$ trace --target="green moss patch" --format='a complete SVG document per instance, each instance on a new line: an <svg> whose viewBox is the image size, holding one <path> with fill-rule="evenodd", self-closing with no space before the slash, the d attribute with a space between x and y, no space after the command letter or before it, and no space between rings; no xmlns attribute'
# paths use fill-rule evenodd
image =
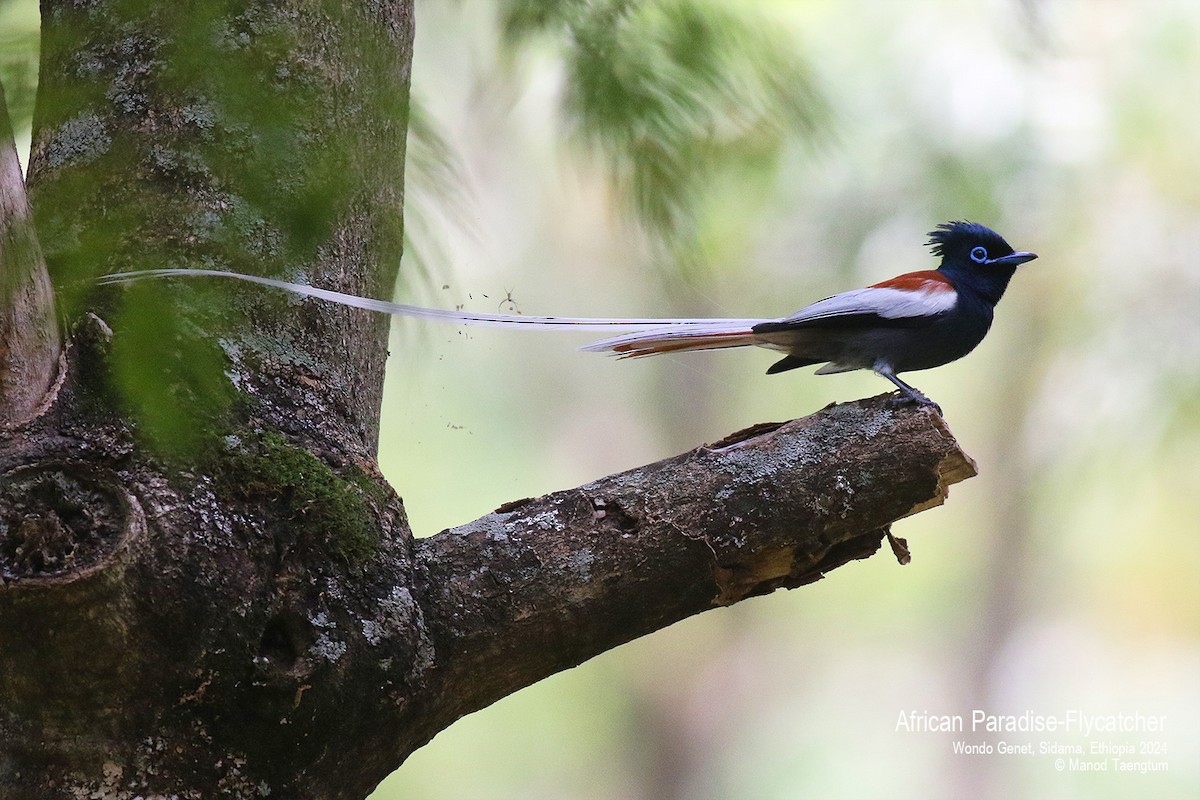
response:
<svg viewBox="0 0 1200 800"><path fill-rule="evenodd" d="M282 435L272 432L264 435L256 445L239 444L225 453L215 477L217 491L225 496L249 502L271 504L274 518L292 527L295 540L314 546L326 554L358 565L371 557L379 542L378 524L372 506L380 501L379 490L367 476L354 468L354 475L342 476L307 450L291 443Z"/></svg>

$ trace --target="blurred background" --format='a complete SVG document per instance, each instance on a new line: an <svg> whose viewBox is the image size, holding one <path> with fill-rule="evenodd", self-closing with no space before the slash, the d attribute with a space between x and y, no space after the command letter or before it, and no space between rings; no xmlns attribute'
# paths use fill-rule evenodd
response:
<svg viewBox="0 0 1200 800"><path fill-rule="evenodd" d="M691 182L646 188L675 197L660 214L627 185L639 163L597 143L587 98L586 26L525 36L514 47L510 4L418 2L414 98L450 150L454 181L424 179L418 143L410 151L410 235L442 248L409 250L403 293L435 306L567 315L779 316L830 294L933 265L923 235L939 222L966 217L995 227L1015 247L1042 255L1016 275L988 339L968 359L910 379L941 403L960 444L979 462L980 476L953 488L947 505L896 524L915 554L906 568L886 554L839 570L818 584L699 616L563 673L456 723L381 786L374 798L1192 798L1200 795L1200 5L1189 0L1140 2L799 0L686 5L739 18L754 37L748 71L790 58L782 97L742 80L751 107L772 109L779 117L747 122L745 107L709 97L710 130L734 153ZM469 521L510 499L540 494L680 452L755 422L786 419L891 388L871 374L764 376L770 352L732 351L623 362L573 351L588 335L438 328L407 321L396 325L381 460L422 534ZM1166 733L1093 737L1119 744L1164 741L1169 772L1144 775L1056 771L1054 755L954 755L952 741L1090 744L1081 734L991 736L897 731L899 713L969 714L975 708L998 714L1148 713L1166 716ZM621 86L638 85L637 58L668 38L649 24L645 42L626 29L605 51ZM648 129L631 90L609 114ZM645 55L666 84L683 68Z"/></svg>
<svg viewBox="0 0 1200 800"><path fill-rule="evenodd" d="M1200 76L1200 5L1190 0L1099 0L669 2L645 0L626 14L613 2L418 2L407 198L408 245L399 294L407 302L518 314L779 317L823 296L935 264L922 244L935 223L967 217L1041 256L1016 275L987 340L966 360L909 379L937 401L981 475L952 489L947 505L896 524L914 554L904 568L887 554L837 570L824 582L705 614L608 653L457 722L378 788L373 800L553 798L1194 798L1200 795ZM891 385L869 374L764 376L771 353L734 351L620 362L574 351L589 335L439 327L405 320L394 325L380 459L420 535L467 522L512 499L541 494L675 454L757 422L805 416L830 402L884 393ZM1154 733L971 734L971 710L999 714L1163 716L1166 730ZM1147 774L1057 769L1054 755L955 754L953 741L1135 746L1126 760L1159 765ZM36 2L0 3L0 69L17 122L36 34ZM909 713L965 716L966 734L906 732L897 719Z"/></svg>

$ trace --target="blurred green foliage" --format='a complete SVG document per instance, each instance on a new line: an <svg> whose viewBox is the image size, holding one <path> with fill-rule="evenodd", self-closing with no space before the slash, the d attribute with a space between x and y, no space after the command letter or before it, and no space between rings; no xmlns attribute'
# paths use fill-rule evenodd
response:
<svg viewBox="0 0 1200 800"><path fill-rule="evenodd" d="M438 224L439 218L452 220L452 228L460 233L472 231L472 224L468 212L469 200L466 196L466 181L457 152L445 137L436 120L426 110L419 96L413 96L410 102L405 160L404 269L401 278L406 286L422 285L428 290L439 276L453 274L454 266L446 248L445 234Z"/></svg>
<svg viewBox="0 0 1200 800"><path fill-rule="evenodd" d="M771 170L788 142L816 138L829 111L797 46L749 8L700 0L515 0L504 5L500 25L509 47L520 47L536 37L551 37L561 52L566 72L564 107L568 126L583 143L601 154L621 194L642 222L658 235L693 246L697 215L707 192L721 190L720 174L737 173L742 179Z"/></svg>
<svg viewBox="0 0 1200 800"><path fill-rule="evenodd" d="M186 465L211 447L230 428L225 416L235 401L225 375L226 357L218 343L209 333L168 313L147 313L146 309L161 310L178 307L178 302L167 285L146 283L132 287L116 323L121 335L114 336L109 361L112 369L111 380L117 396L130 414L139 424L144 442L164 455Z"/></svg>
<svg viewBox="0 0 1200 800"><path fill-rule="evenodd" d="M38 62L38 29L36 16L31 16L29 3L22 4L12 0L0 0L0 83L3 87L5 99L14 130L22 131L28 128L32 120L36 94Z"/></svg>
<svg viewBox="0 0 1200 800"><path fill-rule="evenodd" d="M33 115L33 109L36 91L37 63L36 59L37 45L37 31L12 30L0 28L0 83L4 88L6 103L15 129L27 128Z"/></svg>

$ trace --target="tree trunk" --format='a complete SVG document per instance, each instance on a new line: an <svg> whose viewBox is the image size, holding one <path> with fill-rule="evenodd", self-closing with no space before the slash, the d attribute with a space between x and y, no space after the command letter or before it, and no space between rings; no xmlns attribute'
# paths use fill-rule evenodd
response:
<svg viewBox="0 0 1200 800"><path fill-rule="evenodd" d="M13 426L35 415L57 372L60 344L54 312L53 293L34 229L3 90L0 86L0 428Z"/></svg>
<svg viewBox="0 0 1200 800"><path fill-rule="evenodd" d="M411 753L459 717L551 674L694 613L818 579L834 567L877 551L891 521L942 501L948 485L974 472L938 416L878 399L838 406L789 424L761 426L689 453L542 498L518 501L463 527L414 542L400 504L374 463L388 321L355 310L287 299L255 287L168 284L96 291L91 279L101 273L150 266L207 266L289 276L350 293L388 295L400 256L401 194L412 22L410 1L158 4L133 0L43 0L43 59L29 183L38 233L71 332L57 383L41 376L0 433L0 798L104 796L361 798ZM0 319L49 314L49 293L6 296ZM0 377L13 362L0 350Z"/></svg>

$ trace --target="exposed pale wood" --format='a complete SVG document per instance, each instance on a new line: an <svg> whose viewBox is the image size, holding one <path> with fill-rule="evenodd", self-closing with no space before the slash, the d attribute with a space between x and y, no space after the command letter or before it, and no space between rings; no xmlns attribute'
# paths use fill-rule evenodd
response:
<svg viewBox="0 0 1200 800"><path fill-rule="evenodd" d="M54 295L34 229L9 116L0 87L0 427L16 424L34 414L54 379L57 369L60 344L54 308Z"/></svg>

